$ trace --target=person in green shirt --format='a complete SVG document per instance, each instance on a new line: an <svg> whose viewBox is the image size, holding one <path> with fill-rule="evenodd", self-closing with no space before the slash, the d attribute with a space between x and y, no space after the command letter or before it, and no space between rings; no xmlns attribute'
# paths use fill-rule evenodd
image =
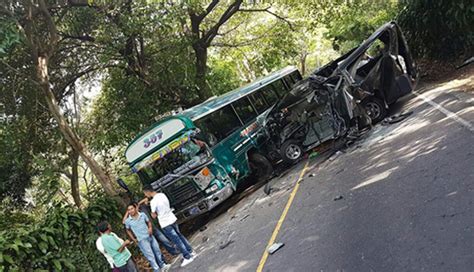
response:
<svg viewBox="0 0 474 272"><path fill-rule="evenodd" d="M131 253L126 247L132 243L128 239L122 243L117 239L116 235L112 233L111 225L108 222L104 221L99 223L97 227L100 234L103 247L105 252L112 257L115 266L122 272L137 272L137 269L131 257Z"/></svg>

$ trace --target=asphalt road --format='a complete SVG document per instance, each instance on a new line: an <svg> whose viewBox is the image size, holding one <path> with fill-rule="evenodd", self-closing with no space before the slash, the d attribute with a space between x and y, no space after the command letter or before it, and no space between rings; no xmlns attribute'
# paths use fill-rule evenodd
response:
<svg viewBox="0 0 474 272"><path fill-rule="evenodd" d="M235 197L230 208L225 205L210 215L213 219L206 223L206 229L195 233L191 240L199 255L194 262L184 268L173 267L173 271L256 271L260 263L264 271L474 271L474 92L463 80L446 84L418 88L417 93L404 98L395 105L394 111L413 111L412 115L400 123L385 126L379 125L339 156L323 161L321 157L310 160L287 214L276 236L276 241L286 245L262 262L264 252L291 193L306 162L302 162L282 175L271 180L274 190L269 197L263 192L263 188L254 187L255 192L245 192ZM333 200L341 195L341 200Z"/></svg>

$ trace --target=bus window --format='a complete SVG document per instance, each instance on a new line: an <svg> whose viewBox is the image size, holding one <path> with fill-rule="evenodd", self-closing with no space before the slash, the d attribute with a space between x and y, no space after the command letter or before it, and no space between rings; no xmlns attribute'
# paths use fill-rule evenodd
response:
<svg viewBox="0 0 474 272"><path fill-rule="evenodd" d="M278 100L278 96L274 89L273 88L269 86L265 86L259 91L264 97L266 101L269 105L271 105L275 104Z"/></svg>
<svg viewBox="0 0 474 272"><path fill-rule="evenodd" d="M289 88L290 90L294 85L295 83L302 79L302 77L299 71L295 71L290 74L285 76L284 79L284 80L286 84Z"/></svg>
<svg viewBox="0 0 474 272"><path fill-rule="evenodd" d="M263 113L269 106L265 100L263 96L263 90L261 89L259 90L250 96L251 100L251 101L259 114Z"/></svg>
<svg viewBox="0 0 474 272"><path fill-rule="evenodd" d="M295 71L290 74L290 75L293 81L293 82L297 82L301 80L302 78L301 73L300 75L299 71Z"/></svg>
<svg viewBox="0 0 474 272"><path fill-rule="evenodd" d="M281 98L287 93L290 88L287 88L282 80L278 80L274 82L271 85L273 89L278 95Z"/></svg>
<svg viewBox="0 0 474 272"><path fill-rule="evenodd" d="M217 142L225 138L230 135L234 131L242 126L232 107L228 105L206 116L201 119L195 121L196 126L201 129L203 134L206 135L206 139L211 146L215 144L210 142L212 138L212 142Z"/></svg>
<svg viewBox="0 0 474 272"><path fill-rule="evenodd" d="M240 118L244 124L248 123L250 121L255 118L256 118L257 115L250 102L248 98L244 97L232 103L232 105Z"/></svg>

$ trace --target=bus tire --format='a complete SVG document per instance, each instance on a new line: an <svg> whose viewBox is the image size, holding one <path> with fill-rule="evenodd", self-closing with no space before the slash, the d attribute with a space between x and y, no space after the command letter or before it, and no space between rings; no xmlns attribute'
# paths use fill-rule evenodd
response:
<svg viewBox="0 0 474 272"><path fill-rule="evenodd" d="M281 145L280 152L281 157L284 162L292 164L300 160L304 154L303 149L299 143L298 141L292 140L288 140Z"/></svg>
<svg viewBox="0 0 474 272"><path fill-rule="evenodd" d="M273 172L273 167L270 161L264 156L258 153L253 153L249 155L249 162L251 167L252 173L252 175L256 177L257 181L263 181L267 180L272 176Z"/></svg>

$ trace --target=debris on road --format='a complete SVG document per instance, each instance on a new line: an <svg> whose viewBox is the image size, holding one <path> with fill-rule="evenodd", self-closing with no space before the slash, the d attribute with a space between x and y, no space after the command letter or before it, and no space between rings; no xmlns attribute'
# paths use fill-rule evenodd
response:
<svg viewBox="0 0 474 272"><path fill-rule="evenodd" d="M267 183L264 188L264 191L266 195L270 195L271 191L272 191L272 187L271 187L270 183Z"/></svg>
<svg viewBox="0 0 474 272"><path fill-rule="evenodd" d="M226 248L227 247L231 244L234 243L234 240L228 240L228 241L220 245L219 247L221 250Z"/></svg>
<svg viewBox="0 0 474 272"><path fill-rule="evenodd" d="M328 159L330 160L328 161L333 161L338 157L344 153L340 151L338 151Z"/></svg>
<svg viewBox="0 0 474 272"><path fill-rule="evenodd" d="M246 218L250 216L250 214L247 214L243 216L240 220L241 221L245 220Z"/></svg>
<svg viewBox="0 0 474 272"><path fill-rule="evenodd" d="M317 175L314 173L312 173L307 176L311 177L315 177Z"/></svg>
<svg viewBox="0 0 474 272"><path fill-rule="evenodd" d="M231 244L235 242L236 241L232 240L232 237L235 233L235 231L232 232L228 235L223 234L222 237L226 237L227 236L227 238L224 238L226 239L218 244L220 244L219 247L220 250L224 249L230 245Z"/></svg>
<svg viewBox="0 0 474 272"><path fill-rule="evenodd" d="M284 246L284 243L276 243L272 244L267 250L269 254L272 254L279 250L280 248Z"/></svg>
<svg viewBox="0 0 474 272"><path fill-rule="evenodd" d="M266 195L270 195L272 192L276 192L280 190L281 188L276 187L272 187L270 183L267 183L264 188L264 191Z"/></svg>
<svg viewBox="0 0 474 272"><path fill-rule="evenodd" d="M413 114L413 111L407 111L409 112L404 112L385 118L383 122L381 123L384 125L392 124L400 122L407 118L409 116Z"/></svg>
<svg viewBox="0 0 474 272"><path fill-rule="evenodd" d="M458 69L459 69L468 65L472 63L474 63L474 56L470 58L463 62L464 63L459 66L455 68Z"/></svg>
<svg viewBox="0 0 474 272"><path fill-rule="evenodd" d="M344 198L342 197L344 196L340 195L336 197L335 196L334 201L342 200Z"/></svg>
<svg viewBox="0 0 474 272"><path fill-rule="evenodd" d="M309 155L309 159L311 159L315 157L319 156L319 152L315 151L313 152Z"/></svg>
<svg viewBox="0 0 474 272"><path fill-rule="evenodd" d="M207 226L203 226L198 230L202 232L206 230L207 228Z"/></svg>

